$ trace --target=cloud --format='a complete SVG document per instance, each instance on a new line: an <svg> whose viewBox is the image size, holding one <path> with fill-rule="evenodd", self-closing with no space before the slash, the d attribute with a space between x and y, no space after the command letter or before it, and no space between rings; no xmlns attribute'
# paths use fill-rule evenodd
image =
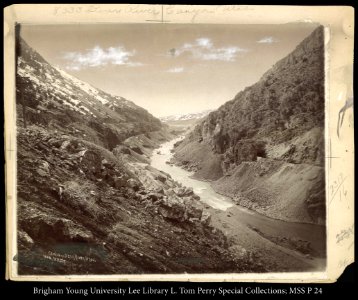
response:
<svg viewBox="0 0 358 300"><path fill-rule="evenodd" d="M216 51L212 51L208 53L200 53L199 56L202 60L213 60L230 61L234 61L238 52L244 51L240 48L236 47L228 47L226 48L219 48L214 50Z"/></svg>
<svg viewBox="0 0 358 300"><path fill-rule="evenodd" d="M81 69L79 66L75 65L68 65L65 67L67 70L78 71Z"/></svg>
<svg viewBox="0 0 358 300"><path fill-rule="evenodd" d="M127 51L124 47L120 46L116 47L111 47L104 49L99 46L95 46L94 48L86 50L85 52L68 52L64 54L63 58L68 61L66 68L70 70L79 70L83 68L104 66L107 65L116 65L139 66L143 64L131 61L131 57L135 56L135 51Z"/></svg>
<svg viewBox="0 0 358 300"><path fill-rule="evenodd" d="M265 37L257 41L257 43L270 44L276 42L278 42L278 40L277 40L272 37Z"/></svg>
<svg viewBox="0 0 358 300"><path fill-rule="evenodd" d="M172 73L180 73L184 71L184 68L182 67L176 67L172 68L168 70L167 71L167 72Z"/></svg>
<svg viewBox="0 0 358 300"><path fill-rule="evenodd" d="M234 61L238 53L242 52L246 52L249 50L234 46L223 47L219 48L215 48L213 42L208 38L198 38L192 43L186 43L178 48L174 48L169 50L170 56L175 57L188 53L190 54L192 58L202 60L211 61L209 60L228 61Z"/></svg>
<svg viewBox="0 0 358 300"><path fill-rule="evenodd" d="M206 38L200 38L196 40L197 45L200 46L204 48L212 48L213 45L210 39Z"/></svg>

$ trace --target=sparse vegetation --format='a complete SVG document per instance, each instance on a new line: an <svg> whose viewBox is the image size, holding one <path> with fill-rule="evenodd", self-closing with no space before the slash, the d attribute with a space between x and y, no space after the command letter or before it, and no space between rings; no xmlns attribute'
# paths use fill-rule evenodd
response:
<svg viewBox="0 0 358 300"><path fill-rule="evenodd" d="M257 159L271 159L287 163L311 165L324 169L324 42L323 27L320 26L309 36L299 44L293 52L278 62L262 76L260 81L238 93L232 100L227 102L217 110L210 113L191 133L181 144L176 147L175 156L179 165L186 161L185 166L189 167L195 165L197 169L196 178L218 179L224 175L229 176L235 173L243 162L253 162L262 163ZM300 200L307 214L306 220L321 223L325 216L324 203L324 197L318 197L320 205L312 206L308 209L307 203ZM221 167L206 173L202 172L212 161L199 156L193 156L192 153L204 153L209 157L213 156ZM250 185L246 190L259 189L260 185L271 184L273 190L277 186L271 181L263 181ZM302 218L301 212L297 212L297 216L289 215L296 221ZM221 192L232 197L236 196L231 192L226 192L217 185ZM232 185L238 185L228 177L219 181L229 180ZM206 148L210 148L212 153L208 156ZM250 172L241 176L250 177ZM320 186L323 194L325 186ZM277 182L278 191L281 183ZM294 203L294 197L289 203ZM265 214L271 214L269 209Z"/></svg>

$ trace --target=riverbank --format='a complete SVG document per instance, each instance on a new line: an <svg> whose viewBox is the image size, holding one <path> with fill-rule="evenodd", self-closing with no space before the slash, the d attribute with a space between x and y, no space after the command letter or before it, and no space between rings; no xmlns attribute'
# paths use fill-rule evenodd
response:
<svg viewBox="0 0 358 300"><path fill-rule="evenodd" d="M166 163L172 158L171 148L180 138L161 145L152 156L151 165L156 168L165 172L184 185L192 188L200 197L205 206L206 211L211 215L210 226L223 232L228 239L230 251L238 257L245 257L249 261L254 261L270 272L275 271L316 271L324 269L326 248L325 241L325 227L320 225L290 222L274 219L243 207L226 197L215 192L210 183L192 178L194 172L189 172L177 166Z"/></svg>
<svg viewBox="0 0 358 300"><path fill-rule="evenodd" d="M192 187L195 194L197 194L201 199L205 199L204 203L216 209L225 210L230 207L234 205L233 201L232 201L227 197L220 195L215 192L211 186L210 182L206 182L192 178L193 173L185 170L177 166L168 163L170 160L172 155L171 150L176 142L180 141L183 137L178 137L170 141L163 143L160 147L153 152L151 159L151 166L159 170L169 174L176 181L187 187Z"/></svg>
<svg viewBox="0 0 358 300"><path fill-rule="evenodd" d="M284 222L278 226L268 219L262 218L257 218L257 214L243 213L242 208L235 206L223 211L209 209L211 216L211 226L222 231L228 239L232 249L239 249L238 254L248 252L254 253L255 259L260 261L269 272L276 272L323 271L325 267L325 243L322 243L322 232L325 229L311 228L313 231L311 236L309 229L305 230L295 228L295 223Z"/></svg>

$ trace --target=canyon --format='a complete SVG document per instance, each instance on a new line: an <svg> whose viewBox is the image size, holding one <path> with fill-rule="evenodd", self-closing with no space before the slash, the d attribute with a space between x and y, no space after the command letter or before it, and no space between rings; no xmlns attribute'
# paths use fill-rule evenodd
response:
<svg viewBox="0 0 358 300"><path fill-rule="evenodd" d="M16 103L17 129L17 253L18 271L20 275L221 273L246 273L315 271L324 270L326 254L324 152L324 58L323 27L318 27L290 54L281 60L262 76L260 81L242 91L218 109L177 118L173 116L160 120L127 99L107 93L53 66L20 38L17 44Z"/></svg>

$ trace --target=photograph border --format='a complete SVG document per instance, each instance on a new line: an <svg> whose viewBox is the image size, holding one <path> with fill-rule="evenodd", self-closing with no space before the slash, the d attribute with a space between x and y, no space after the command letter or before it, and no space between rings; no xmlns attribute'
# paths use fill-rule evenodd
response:
<svg viewBox="0 0 358 300"><path fill-rule="evenodd" d="M344 103L336 100L349 89L344 82L338 82L334 73L338 68L353 65L354 8L346 6L319 7L259 6L239 6L231 5L223 6L141 5L74 4L33 5L21 4L6 7L4 24L5 68L5 132L6 182L7 266L6 271L8 279L19 281L148 281L238 282L332 282L336 280L347 265L354 261L354 235L349 235L343 244L337 242L337 235L354 224L354 131L352 127L342 127L340 137L336 135L338 114ZM167 22L185 24L285 24L291 22L315 22L325 26L325 58L326 78L325 83L326 95L325 150L327 226L327 267L325 272L279 273L205 274L107 275L58 275L54 276L28 275L18 275L16 264L13 259L16 253L16 181L16 145L15 72L15 24L28 24L109 23L138 23L153 22L153 17L155 22L163 23ZM333 196L330 190L337 176L342 172L345 179L349 209L337 202L332 200ZM333 157L339 157L339 162L332 162ZM338 53L345 53L344 57Z"/></svg>

